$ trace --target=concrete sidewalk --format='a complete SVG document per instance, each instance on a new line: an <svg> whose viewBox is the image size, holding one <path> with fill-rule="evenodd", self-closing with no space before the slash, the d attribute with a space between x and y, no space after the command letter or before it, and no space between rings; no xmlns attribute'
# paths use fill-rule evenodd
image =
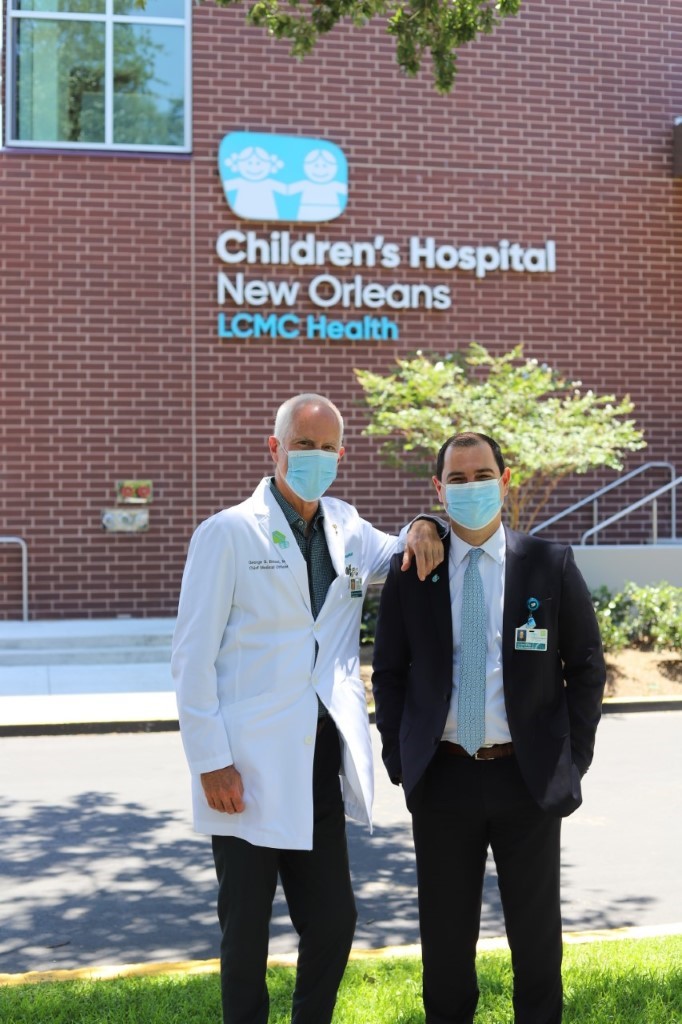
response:
<svg viewBox="0 0 682 1024"><path fill-rule="evenodd" d="M0 734L48 732L69 727L82 732L88 727L115 728L117 724L126 728L177 728L177 713L170 671L171 640L175 622L173 618L117 619L20 622L0 622Z"/></svg>
<svg viewBox="0 0 682 1024"><path fill-rule="evenodd" d="M175 622L174 618L112 619L21 622L0 622L0 735L31 735L55 732L119 731L177 729L177 713L170 671L171 640ZM604 712L682 709L682 700L674 697L610 699L604 703Z"/></svg>

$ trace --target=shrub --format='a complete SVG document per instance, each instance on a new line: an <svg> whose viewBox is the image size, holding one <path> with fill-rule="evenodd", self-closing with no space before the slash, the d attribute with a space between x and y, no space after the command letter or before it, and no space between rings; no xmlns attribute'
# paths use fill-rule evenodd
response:
<svg viewBox="0 0 682 1024"><path fill-rule="evenodd" d="M627 647L639 648L646 650L679 652L682 648L682 588L665 582L655 585L639 586L633 583L627 583L622 591L613 594L605 585L593 591L592 596L605 651L615 652ZM363 607L360 643L366 645L374 643L381 587L372 587L367 593Z"/></svg>
<svg viewBox="0 0 682 1024"><path fill-rule="evenodd" d="M626 647L632 647L657 651L679 651L682 647L682 588L668 583L640 586L628 582L622 592L613 595L605 586L592 593L605 651L616 651Z"/></svg>
<svg viewBox="0 0 682 1024"><path fill-rule="evenodd" d="M603 645L605 651L618 651L629 645L628 613L630 604L624 593L614 595L604 585L591 593L597 617Z"/></svg>
<svg viewBox="0 0 682 1024"><path fill-rule="evenodd" d="M374 644L381 589L381 586L371 586L368 590L364 599L361 623L360 636L360 644L365 645Z"/></svg>

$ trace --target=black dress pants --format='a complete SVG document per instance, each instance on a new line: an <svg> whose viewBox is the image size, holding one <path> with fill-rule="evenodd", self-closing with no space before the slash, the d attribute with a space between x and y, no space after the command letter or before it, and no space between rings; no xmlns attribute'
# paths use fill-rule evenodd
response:
<svg viewBox="0 0 682 1024"><path fill-rule="evenodd" d="M269 1003L266 979L270 917L279 873L291 918L299 937L297 969L292 1011L292 1024L329 1024L352 943L357 916L350 878L345 828L345 819L339 781L340 743L335 724L329 717L317 734L313 774L314 831L312 851L286 850L255 846L235 837L213 836L213 853L219 885L218 916L222 931L221 952L221 984L224 1024L267 1024Z"/></svg>
<svg viewBox="0 0 682 1024"><path fill-rule="evenodd" d="M426 1024L472 1024L479 996L475 965L476 945L479 933L485 863L488 846L494 855L514 976L513 1004L515 1024L559 1024L562 1016L562 933L560 903L560 819L542 812L528 792L514 757L484 762L450 755L442 747L427 771L419 803L412 812L418 878L420 926L424 974L423 985Z"/></svg>

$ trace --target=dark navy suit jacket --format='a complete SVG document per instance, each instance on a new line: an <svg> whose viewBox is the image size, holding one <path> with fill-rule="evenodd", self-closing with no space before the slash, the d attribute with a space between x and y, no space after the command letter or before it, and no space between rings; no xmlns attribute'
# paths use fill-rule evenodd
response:
<svg viewBox="0 0 682 1024"><path fill-rule="evenodd" d="M599 630L589 591L576 565L571 548L506 529L505 590L502 639L503 685L507 717L517 762L528 789L540 807L557 816L567 816L582 803L580 779L591 763L606 676ZM423 583L418 580L414 566L407 572L400 571L401 555L394 556L381 599L374 655L373 687L376 706L376 723L382 739L384 762L393 781L402 781L408 806L412 808L419 799L421 780L441 741L452 693L453 644L448 563L450 542L447 538L444 562ZM534 615L537 627L549 630L547 652L515 650L515 630L528 619L527 600L535 596L541 603Z"/></svg>

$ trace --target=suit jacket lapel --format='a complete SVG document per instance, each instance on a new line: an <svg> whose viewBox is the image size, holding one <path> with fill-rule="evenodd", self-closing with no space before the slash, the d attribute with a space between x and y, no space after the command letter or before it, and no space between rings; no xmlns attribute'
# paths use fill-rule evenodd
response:
<svg viewBox="0 0 682 1024"><path fill-rule="evenodd" d="M508 679L514 648L515 629L523 625L523 618L526 599L532 595L524 594L525 566L525 554L522 535L509 530L505 527L506 544L505 565L505 580L502 642L503 676L505 683Z"/></svg>

